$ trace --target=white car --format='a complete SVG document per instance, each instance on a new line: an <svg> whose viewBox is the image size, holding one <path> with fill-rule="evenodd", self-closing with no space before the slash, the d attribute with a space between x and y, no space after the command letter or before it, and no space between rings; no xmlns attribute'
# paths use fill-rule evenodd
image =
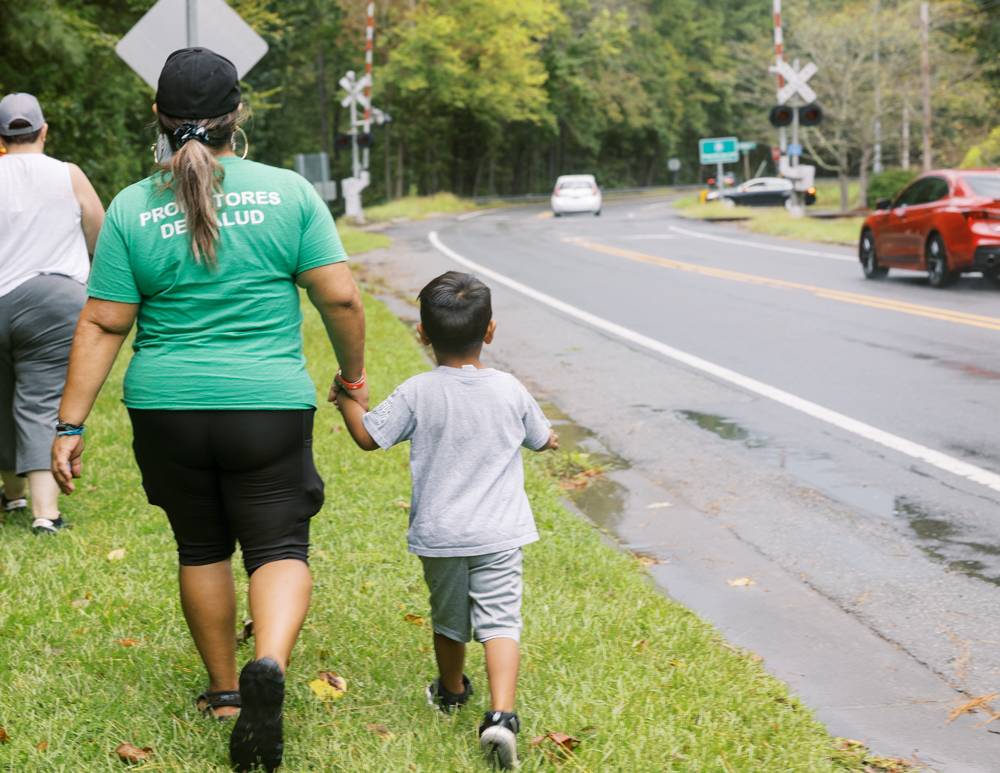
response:
<svg viewBox="0 0 1000 773"><path fill-rule="evenodd" d="M602 194L593 175L562 175L557 180L551 198L551 210L556 217L572 213L591 213L598 217L601 213L602 205Z"/></svg>

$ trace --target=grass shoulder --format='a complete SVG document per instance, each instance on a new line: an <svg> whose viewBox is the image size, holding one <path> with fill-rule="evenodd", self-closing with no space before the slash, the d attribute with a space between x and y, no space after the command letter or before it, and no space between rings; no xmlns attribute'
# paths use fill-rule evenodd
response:
<svg viewBox="0 0 1000 773"><path fill-rule="evenodd" d="M152 768L163 771L226 771L228 726L198 717L193 706L205 678L176 601L176 554L168 525L161 511L147 505L132 458L128 417L120 402L125 357L118 362L89 422L88 448L80 494L66 500L65 512L76 528L51 540L33 537L25 516L10 517L0 528L0 582L5 590L0 612L0 706L7 737L2 754L11 770L116 770L113 751L122 741L153 748ZM865 770L865 751L838 743L756 658L727 644L711 626L656 591L640 563L604 544L601 533L566 510L544 456L528 454L527 485L542 539L526 549L524 664L520 694L522 771L551 771L562 752L544 743L532 748L530 738L563 731L582 742L561 769L579 771L799 771L806 773ZM417 559L405 552L409 485L407 448L364 454L354 447L335 410L321 401L315 423L314 452L326 486L326 506L312 521L313 605L288 675L286 709L287 771L484 771L474 739L487 691L480 653L472 649L468 671L478 691L469 709L449 721L430 714L422 690L434 674L427 598ZM386 307L368 297L369 374L375 400L428 365L412 334ZM323 393L334 366L319 317L307 310L304 335L310 371ZM333 670L347 679L348 690L337 700L320 700L308 686L321 670ZM558 475L575 475L584 459L550 467ZM241 663L252 657L252 643L239 652ZM239 577L238 599L246 599L246 580Z"/></svg>
<svg viewBox="0 0 1000 773"><path fill-rule="evenodd" d="M857 245L863 217L840 217L824 218L807 215L800 217L794 216L782 207L746 207L732 206L719 202L702 203L696 193L679 199L673 204L683 217L711 222L736 222L742 227L753 232L799 240L852 246Z"/></svg>

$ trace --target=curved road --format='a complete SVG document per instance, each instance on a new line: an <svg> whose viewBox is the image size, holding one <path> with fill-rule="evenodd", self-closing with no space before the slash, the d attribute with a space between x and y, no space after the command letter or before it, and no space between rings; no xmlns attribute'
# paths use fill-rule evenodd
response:
<svg viewBox="0 0 1000 773"><path fill-rule="evenodd" d="M553 218L543 208L514 208L394 228L395 247L363 261L407 297L438 272L474 264L493 287L499 329L493 357L539 390L632 467L618 479L629 491L613 500L611 513L590 514L616 530L623 542L664 559L652 574L672 594L718 625L730 639L763 654L770 669L789 682L836 732L867 737L884 753L911 754L940 770L990 770L1000 739L968 722L944 726L954 700L1000 688L1000 378L1000 289L975 275L946 290L932 290L921 275L894 271L884 282L865 281L851 249L759 237L738 229L679 219L664 199L608 201L603 215ZM722 579L746 575L756 581L741 598Z"/></svg>

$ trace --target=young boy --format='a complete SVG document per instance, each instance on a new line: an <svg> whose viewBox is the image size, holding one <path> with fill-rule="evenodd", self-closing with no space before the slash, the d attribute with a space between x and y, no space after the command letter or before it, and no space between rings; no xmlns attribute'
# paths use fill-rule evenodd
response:
<svg viewBox="0 0 1000 773"><path fill-rule="evenodd" d="M402 441L411 440L412 497L408 538L410 551L420 556L430 596L438 677L427 689L428 700L446 714L465 705L474 690L463 672L466 644L473 634L484 646L492 706L479 728L481 746L491 763L505 769L517 765L516 738L520 723L514 710L521 624L522 546L539 539L524 488L521 446L539 451L558 448L558 439L534 399L514 376L484 366L479 359L483 345L491 342L495 332L489 288L471 275L449 271L430 282L420 293L420 339L433 347L438 368L407 380L369 414L341 387L336 400L351 436L362 449L388 448Z"/></svg>

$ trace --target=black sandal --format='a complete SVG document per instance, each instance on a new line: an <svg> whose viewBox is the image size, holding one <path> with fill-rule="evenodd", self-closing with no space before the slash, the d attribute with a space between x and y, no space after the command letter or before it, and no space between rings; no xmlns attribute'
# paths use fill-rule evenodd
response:
<svg viewBox="0 0 1000 773"><path fill-rule="evenodd" d="M242 708L240 691L207 691L196 697L196 706L199 712L206 716L210 716L220 722L232 719L235 715L218 716L215 711L220 708L229 707Z"/></svg>

